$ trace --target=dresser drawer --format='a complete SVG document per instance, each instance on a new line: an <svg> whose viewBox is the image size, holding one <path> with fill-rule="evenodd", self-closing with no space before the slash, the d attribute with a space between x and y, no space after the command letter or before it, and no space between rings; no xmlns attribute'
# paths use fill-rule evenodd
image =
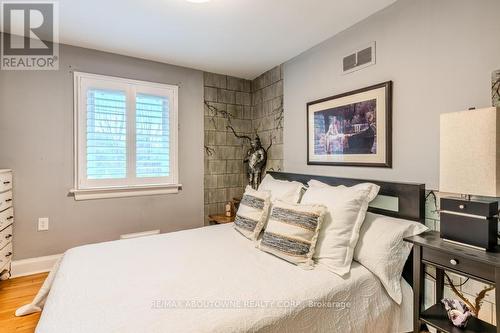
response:
<svg viewBox="0 0 500 333"><path fill-rule="evenodd" d="M0 250L4 248L7 244L11 242L13 235L13 226L11 225L1 231L0 232Z"/></svg>
<svg viewBox="0 0 500 333"><path fill-rule="evenodd" d="M12 243L8 243L4 248L0 250L0 271L4 270L9 268L8 265L11 261L12 257Z"/></svg>
<svg viewBox="0 0 500 333"><path fill-rule="evenodd" d="M6 191L8 192L0 193L0 211L4 211L6 209L10 207L12 207L13 202L12 197L13 199L12 192L13 191Z"/></svg>
<svg viewBox="0 0 500 333"><path fill-rule="evenodd" d="M11 172L8 172L4 173L0 173L0 192L4 192L8 190L12 189L12 174Z"/></svg>
<svg viewBox="0 0 500 333"><path fill-rule="evenodd" d="M465 258L458 255L454 255L434 250L430 248L422 248L422 256L423 260L454 270L461 271L474 272L474 275L480 278L490 281L495 281L495 268L490 265Z"/></svg>
<svg viewBox="0 0 500 333"><path fill-rule="evenodd" d="M8 209L1 212L0 213L0 230L2 230L6 227L10 225L14 222L14 218L13 207L8 208Z"/></svg>

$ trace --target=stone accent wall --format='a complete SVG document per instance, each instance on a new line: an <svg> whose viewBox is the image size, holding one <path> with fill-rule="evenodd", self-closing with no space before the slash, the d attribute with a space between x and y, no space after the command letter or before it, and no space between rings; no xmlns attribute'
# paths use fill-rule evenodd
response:
<svg viewBox="0 0 500 333"><path fill-rule="evenodd" d="M470 279L466 282L466 278L450 272L447 272L454 284L457 288L460 291L473 303L478 293L486 287L486 284ZM440 197L446 194L435 192L436 196L436 202L433 197L427 193L426 208L426 224L430 229L440 231L439 206ZM479 318L496 326L495 290L489 292L485 298L479 314ZM426 275L425 284L425 307L427 308L436 303L435 296L435 281L430 277ZM445 286L444 297L452 298L459 299L448 286ZM433 276L435 276L435 270L429 267L426 271ZM445 195L450 197L450 194Z"/></svg>
<svg viewBox="0 0 500 333"><path fill-rule="evenodd" d="M273 68L252 81L252 100L253 110L252 127L257 133L261 139L263 146L267 149L272 138L272 145L268 152L267 170L279 171L283 169L283 127L284 123L283 102L283 69L281 65Z"/></svg>
<svg viewBox="0 0 500 333"><path fill-rule="evenodd" d="M226 126L231 125L239 135L246 135L252 137L257 133L261 139L264 148L268 148L272 139L272 144L268 152L268 160L266 169L270 169L278 171L283 169L283 75L282 66L277 66L252 81L228 76L210 73L204 73L204 85L205 115L204 121L205 141L205 174L204 183L205 223L209 214L224 213L224 203L241 196L248 182L246 170L243 160L249 146L248 140L236 138Z"/></svg>
<svg viewBox="0 0 500 333"><path fill-rule="evenodd" d="M492 105L498 107L500 107L500 70L499 70L492 72Z"/></svg>
<svg viewBox="0 0 500 333"><path fill-rule="evenodd" d="M242 160L248 146L247 140L237 138L226 128L230 123L238 134L248 135L252 130L251 82L247 80L221 75L209 73L204 73L204 96L205 104L204 109L205 115L204 119L205 139L205 168L204 185L205 223L209 214L223 213L225 203L235 197L241 197L247 182L246 174Z"/></svg>

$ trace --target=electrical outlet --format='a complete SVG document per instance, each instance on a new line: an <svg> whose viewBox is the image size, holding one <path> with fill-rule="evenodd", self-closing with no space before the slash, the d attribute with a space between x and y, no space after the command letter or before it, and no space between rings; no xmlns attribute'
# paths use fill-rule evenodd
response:
<svg viewBox="0 0 500 333"><path fill-rule="evenodd" d="M38 231L45 231L49 230L49 218L47 217L43 217L38 219Z"/></svg>

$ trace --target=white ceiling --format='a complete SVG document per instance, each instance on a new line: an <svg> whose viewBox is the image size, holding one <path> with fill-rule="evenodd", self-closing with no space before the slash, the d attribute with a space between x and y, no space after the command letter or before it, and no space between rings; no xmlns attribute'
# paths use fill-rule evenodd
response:
<svg viewBox="0 0 500 333"><path fill-rule="evenodd" d="M394 0L214 0L200 4L178 0L59 0L60 20L60 42L64 43L152 60L250 79L287 60L360 21L396 1Z"/></svg>

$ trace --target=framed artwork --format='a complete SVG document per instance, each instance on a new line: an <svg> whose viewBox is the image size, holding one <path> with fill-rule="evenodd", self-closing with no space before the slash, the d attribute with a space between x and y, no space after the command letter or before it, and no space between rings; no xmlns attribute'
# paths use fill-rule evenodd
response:
<svg viewBox="0 0 500 333"><path fill-rule="evenodd" d="M315 101L307 103L307 165L330 165L380 167L392 168L392 80L383 83Z"/></svg>

